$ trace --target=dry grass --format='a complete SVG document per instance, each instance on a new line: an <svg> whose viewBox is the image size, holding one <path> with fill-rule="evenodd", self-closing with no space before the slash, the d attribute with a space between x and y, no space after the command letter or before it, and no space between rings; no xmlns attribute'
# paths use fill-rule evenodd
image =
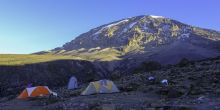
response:
<svg viewBox="0 0 220 110"><path fill-rule="evenodd" d="M73 56L69 56L53 55L35 55L19 54L0 54L0 65L21 65L30 64L44 62L52 61L57 60L72 59L81 59L78 57Z"/></svg>
<svg viewBox="0 0 220 110"><path fill-rule="evenodd" d="M71 55L64 55L60 54L54 55L50 54L44 55L38 55L20 54L0 54L0 65L21 65L37 63L52 61L59 60L80 60L95 61L93 60L107 61L120 60L119 56L121 55L116 51L114 50L105 50L103 51L91 53L86 53Z"/></svg>

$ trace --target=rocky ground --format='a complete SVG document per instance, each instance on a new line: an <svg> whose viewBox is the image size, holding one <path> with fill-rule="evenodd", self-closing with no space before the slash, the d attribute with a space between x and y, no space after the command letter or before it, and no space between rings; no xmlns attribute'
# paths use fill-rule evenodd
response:
<svg viewBox="0 0 220 110"><path fill-rule="evenodd" d="M0 110L64 110L219 110L220 108L220 58L216 58L197 62L182 62L176 65L172 65L163 67L159 70L148 72L141 70L134 72L134 74L122 77L114 80L115 83L121 91L120 93L108 94L99 94L87 96L80 96L81 91L87 86L87 84L83 84L80 89L74 90L68 90L64 87L55 89L53 90L58 93L60 97L47 97L33 98L24 100L20 100L13 98L16 96L11 96L0 98ZM168 79L168 85L164 85L159 82L164 79ZM147 80L151 76L155 77L155 80Z"/></svg>

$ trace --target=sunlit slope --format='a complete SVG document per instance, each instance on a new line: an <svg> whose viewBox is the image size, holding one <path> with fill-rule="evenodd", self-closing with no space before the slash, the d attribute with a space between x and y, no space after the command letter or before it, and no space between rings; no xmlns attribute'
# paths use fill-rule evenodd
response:
<svg viewBox="0 0 220 110"><path fill-rule="evenodd" d="M73 56L68 56L52 55L35 55L19 54L0 54L0 65L20 65L29 64L38 63L51 61L58 60L71 59L69 60L74 59L80 59L80 58Z"/></svg>
<svg viewBox="0 0 220 110"><path fill-rule="evenodd" d="M103 61L107 61L120 60L120 58L119 58L121 54L114 50L108 49L102 51L87 53L82 53L61 55L56 54L56 55L51 54L39 55L17 54L0 54L0 65L21 65L37 63L47 62L51 61L60 60L79 60L96 61L94 60Z"/></svg>

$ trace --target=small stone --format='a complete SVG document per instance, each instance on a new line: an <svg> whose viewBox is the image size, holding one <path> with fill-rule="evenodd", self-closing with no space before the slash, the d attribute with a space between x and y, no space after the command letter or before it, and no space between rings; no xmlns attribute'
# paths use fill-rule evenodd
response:
<svg viewBox="0 0 220 110"><path fill-rule="evenodd" d="M105 104L101 105L102 110L116 110L116 108L114 104Z"/></svg>
<svg viewBox="0 0 220 110"><path fill-rule="evenodd" d="M153 107L159 107L161 105L157 103L151 103L150 106Z"/></svg>

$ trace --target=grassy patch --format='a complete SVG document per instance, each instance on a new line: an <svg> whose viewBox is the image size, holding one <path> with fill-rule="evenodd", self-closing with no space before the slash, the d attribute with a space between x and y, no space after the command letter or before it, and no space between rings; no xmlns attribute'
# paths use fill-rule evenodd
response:
<svg viewBox="0 0 220 110"><path fill-rule="evenodd" d="M121 53L118 51L114 49L109 48L105 48L107 49L104 49L100 51L89 53L86 52L84 53L79 54L78 56L80 56L80 57L89 61L99 60L100 61L107 61L122 60L118 57L120 57L122 53Z"/></svg>
<svg viewBox="0 0 220 110"><path fill-rule="evenodd" d="M73 55L65 55L59 54L55 55L49 54L43 55L39 55L21 54L0 54L0 65L10 66L15 65L21 65L37 63L52 61L59 60L82 60L93 61L95 60L106 61L121 60L118 58L120 55L117 50L111 49L107 49L98 52L88 53L84 53Z"/></svg>
<svg viewBox="0 0 220 110"><path fill-rule="evenodd" d="M20 54L0 54L0 65L21 65L30 64L44 62L52 61L57 60L73 59L79 59L79 57L72 56L68 56L54 55L36 55Z"/></svg>

